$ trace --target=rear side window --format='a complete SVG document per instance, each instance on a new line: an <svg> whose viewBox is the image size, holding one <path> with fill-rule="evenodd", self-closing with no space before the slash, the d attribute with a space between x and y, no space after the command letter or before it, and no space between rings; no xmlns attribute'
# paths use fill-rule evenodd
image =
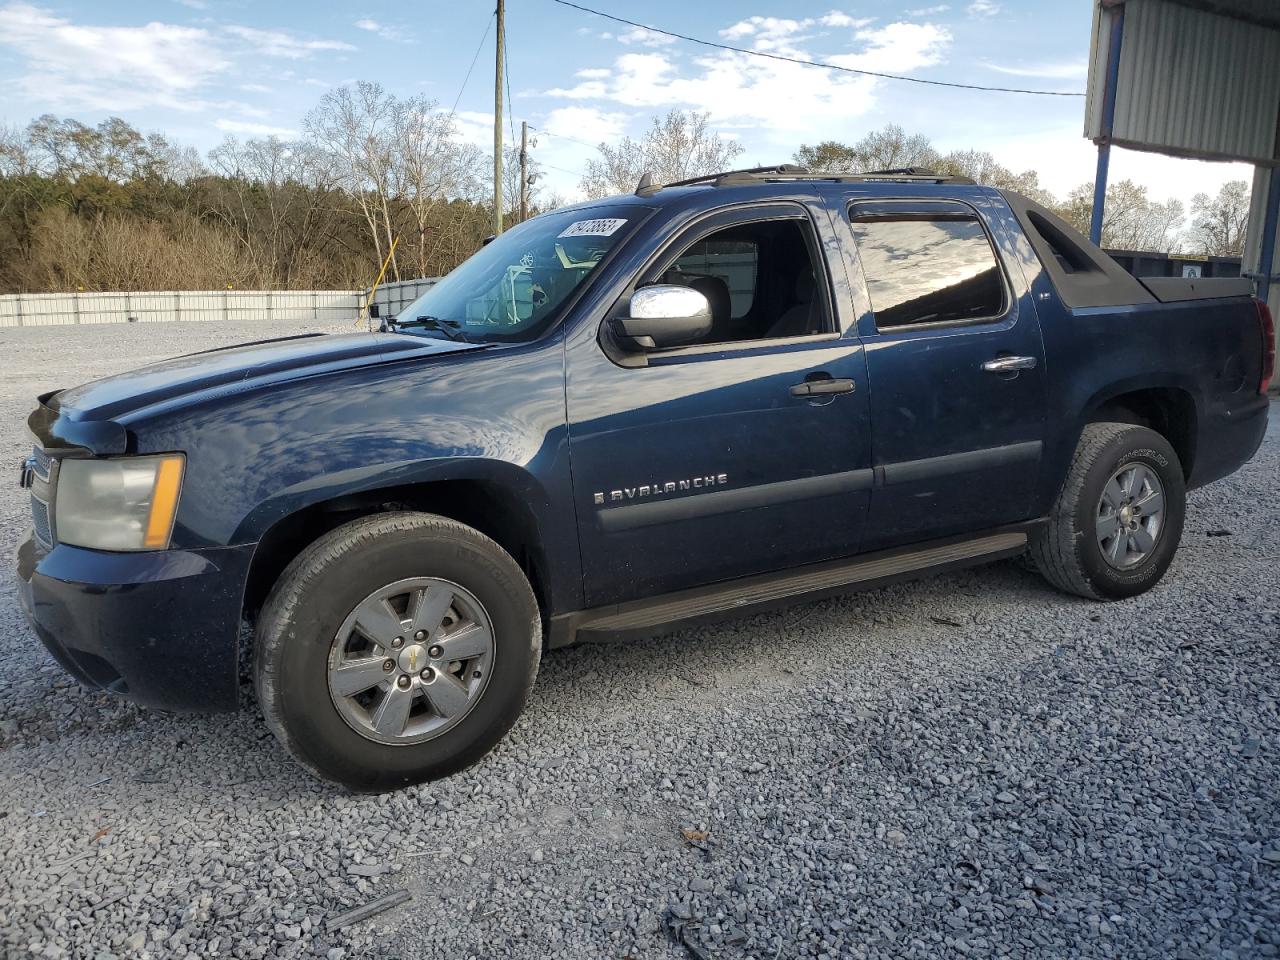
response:
<svg viewBox="0 0 1280 960"><path fill-rule="evenodd" d="M1004 312L1005 289L1000 269L985 229L974 214L874 214L859 216L856 205L850 218L878 330L921 324L954 323L997 317Z"/></svg>

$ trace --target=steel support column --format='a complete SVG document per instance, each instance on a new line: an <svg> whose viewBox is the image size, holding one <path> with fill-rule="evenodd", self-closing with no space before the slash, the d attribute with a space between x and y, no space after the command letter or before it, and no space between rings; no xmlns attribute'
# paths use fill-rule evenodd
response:
<svg viewBox="0 0 1280 960"><path fill-rule="evenodd" d="M1269 296L1271 279L1275 274L1275 248L1277 232L1280 228L1280 167L1275 167L1270 170L1267 196L1260 243L1257 284L1257 297L1265 302Z"/></svg>
<svg viewBox="0 0 1280 960"><path fill-rule="evenodd" d="M1106 83L1103 95L1103 111L1101 136L1098 140L1098 155L1090 229L1090 239L1094 244L1101 245L1111 144L1110 140L1114 121L1125 7L1122 3L1114 6L1110 27Z"/></svg>

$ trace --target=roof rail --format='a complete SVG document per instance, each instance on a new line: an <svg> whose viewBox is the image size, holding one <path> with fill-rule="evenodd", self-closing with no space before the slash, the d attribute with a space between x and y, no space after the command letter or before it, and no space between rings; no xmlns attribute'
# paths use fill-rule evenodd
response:
<svg viewBox="0 0 1280 960"><path fill-rule="evenodd" d="M766 179L770 176L806 176L809 172L805 167L793 164L783 164L753 167L712 173L664 184L665 187L687 186L710 182L719 185L724 178L737 177L745 180L756 179Z"/></svg>
<svg viewBox="0 0 1280 960"><path fill-rule="evenodd" d="M972 178L932 172L920 167L911 167L859 172L812 172L804 167L792 164L781 164L714 173L665 184L664 188L707 184L718 187L732 186L755 183L808 180L817 180L833 182L874 182L883 181L970 185L977 183Z"/></svg>

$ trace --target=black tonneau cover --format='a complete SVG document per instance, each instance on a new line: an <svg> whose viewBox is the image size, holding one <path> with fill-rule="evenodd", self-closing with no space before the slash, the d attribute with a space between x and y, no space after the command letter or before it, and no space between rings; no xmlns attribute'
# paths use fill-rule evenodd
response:
<svg viewBox="0 0 1280 960"><path fill-rule="evenodd" d="M1139 281L1162 303L1235 297L1251 297L1254 291L1252 281L1244 278L1192 278L1170 277L1138 277Z"/></svg>

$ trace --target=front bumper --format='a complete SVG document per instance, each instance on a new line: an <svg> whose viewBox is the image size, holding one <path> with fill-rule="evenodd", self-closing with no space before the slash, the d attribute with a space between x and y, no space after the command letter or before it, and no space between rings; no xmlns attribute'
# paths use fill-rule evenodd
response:
<svg viewBox="0 0 1280 960"><path fill-rule="evenodd" d="M238 641L243 593L254 545L199 550L111 553L60 545L46 552L31 536L18 548L17 561L19 599L30 624L57 661L82 683L117 693L148 707L177 711L206 712L235 710L238 704Z"/></svg>

